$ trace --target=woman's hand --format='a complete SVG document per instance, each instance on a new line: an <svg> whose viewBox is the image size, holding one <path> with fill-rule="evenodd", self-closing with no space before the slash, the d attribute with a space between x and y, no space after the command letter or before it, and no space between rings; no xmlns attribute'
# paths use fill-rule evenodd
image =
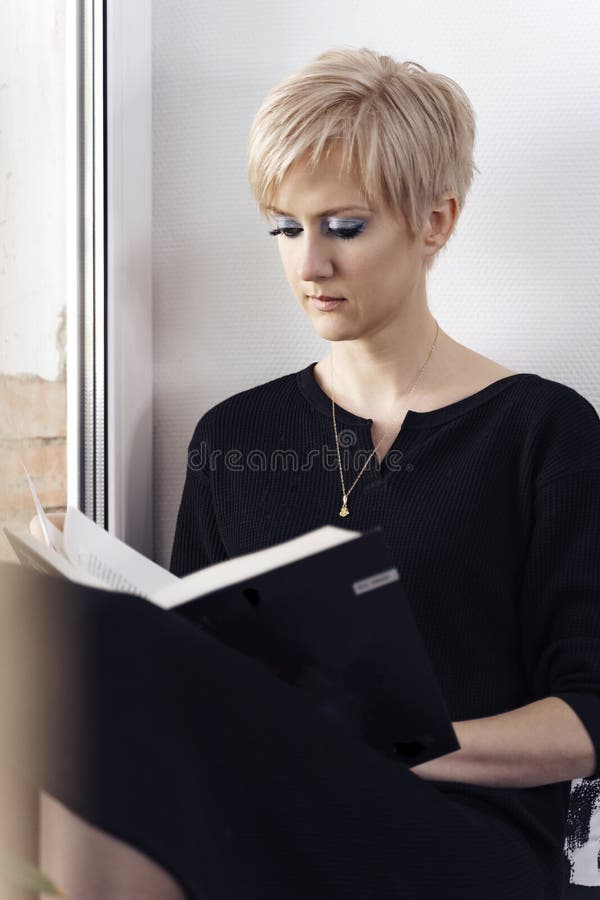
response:
<svg viewBox="0 0 600 900"><path fill-rule="evenodd" d="M64 528L64 524L66 513L54 513L46 515L48 519L56 527L62 532Z"/></svg>
<svg viewBox="0 0 600 900"><path fill-rule="evenodd" d="M45 539L38 516L35 516L30 523L29 529L32 535L39 540L45 543ZM46 515L48 519L58 530L63 531L64 527L65 513L54 513Z"/></svg>

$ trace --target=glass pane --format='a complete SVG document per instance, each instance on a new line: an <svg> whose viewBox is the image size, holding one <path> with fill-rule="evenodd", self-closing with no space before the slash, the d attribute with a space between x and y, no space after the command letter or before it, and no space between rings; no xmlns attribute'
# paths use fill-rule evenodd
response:
<svg viewBox="0 0 600 900"><path fill-rule="evenodd" d="M22 466L23 462L31 474L44 507L50 512L63 512L67 498L66 459L66 222L65 111L66 107L65 58L65 0L47 0L39 5L3 3L0 18L0 471L0 527L26 527L35 513ZM16 559L2 530L0 540L0 559Z"/></svg>

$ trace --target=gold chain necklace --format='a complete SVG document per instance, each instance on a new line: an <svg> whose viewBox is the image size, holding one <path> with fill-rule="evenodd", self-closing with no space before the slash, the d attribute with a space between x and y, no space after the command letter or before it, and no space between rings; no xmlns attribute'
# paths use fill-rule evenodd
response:
<svg viewBox="0 0 600 900"><path fill-rule="evenodd" d="M334 380L333 359L333 348L332 346L330 359L331 365L331 389L332 411L338 461L342 490L343 503L338 516L344 517L348 516L349 512L347 504L348 497L365 470L369 462L384 439L391 429L388 429L371 453L362 468L349 490L346 492L341 461L338 435L335 414ZM430 360L432 354L436 346L439 330L439 325L435 319L436 325L436 333L434 341L426 361L420 370L408 394L409 397L415 388L417 383Z"/></svg>

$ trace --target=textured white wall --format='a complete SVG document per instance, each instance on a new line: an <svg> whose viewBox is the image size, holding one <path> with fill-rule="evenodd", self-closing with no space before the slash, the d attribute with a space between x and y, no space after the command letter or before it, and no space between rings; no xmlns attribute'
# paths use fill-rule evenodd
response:
<svg viewBox="0 0 600 900"><path fill-rule="evenodd" d="M0 0L0 373L6 375L33 374L52 381L58 377L64 360L57 339L65 303L65 173L64 165L65 117L64 0Z"/></svg>
<svg viewBox="0 0 600 900"><path fill-rule="evenodd" d="M477 0L377 0L368 4L352 0L307 0L293 5L272 0L199 4L192 0L153 0L153 264L155 387L155 558L167 565L185 469L185 450L196 421L205 410L230 394L302 368L326 353L328 344L317 338L286 284L276 247L254 205L245 177L245 145L250 122L269 87L328 47L339 44L368 47L452 76L466 91L478 115L477 165L480 169L456 231L430 277L429 305L441 324L454 338L516 371L536 372L575 387L600 408L599 207L600 58L597 47L600 6L596 0L482 3Z"/></svg>

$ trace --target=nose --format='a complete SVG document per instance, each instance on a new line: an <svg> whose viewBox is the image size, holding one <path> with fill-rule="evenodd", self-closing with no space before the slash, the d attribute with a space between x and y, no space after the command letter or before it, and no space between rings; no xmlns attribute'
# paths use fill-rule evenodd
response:
<svg viewBox="0 0 600 900"><path fill-rule="evenodd" d="M297 236L296 241L298 246L297 269L297 277L304 282L317 282L322 279L330 277L333 273L333 265L330 244L325 236L319 234L309 235L306 230Z"/></svg>

